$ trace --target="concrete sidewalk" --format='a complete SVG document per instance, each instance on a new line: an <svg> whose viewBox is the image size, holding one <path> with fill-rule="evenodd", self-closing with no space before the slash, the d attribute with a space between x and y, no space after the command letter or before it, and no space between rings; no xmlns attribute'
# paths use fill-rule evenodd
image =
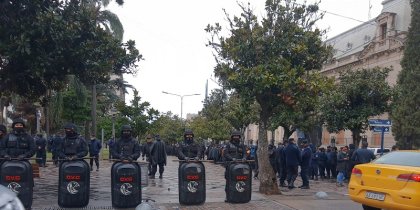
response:
<svg viewBox="0 0 420 210"><path fill-rule="evenodd" d="M149 203L156 209L168 210L171 209L186 209L190 210L197 209L248 209L252 210L267 209L335 209L346 210L361 209L360 205L353 202L346 196L347 190L345 187L337 188L334 182L321 181L311 182L311 189L307 190L303 190L298 188L291 190L281 187L282 195L263 195L258 192L259 181L253 178L253 189L252 198L250 202L246 204L230 204L224 202L225 196L224 188L225 184L224 175L224 167L219 165L208 162L204 163L206 168L206 200L205 204L197 206L184 206L179 204L178 199L178 180L177 176L178 162L174 162L175 157L168 156L168 164L165 168L163 179L149 179L149 183L147 187L143 188L143 200L149 200ZM58 168L51 164L45 168L40 168L40 178L35 178L33 209L60 209L57 204L58 178ZM112 209L111 198L110 173L111 163L108 161L101 161L100 170L91 172L91 185L89 205L83 209ZM327 193L328 197L322 200L318 199L314 196L317 191L322 191ZM295 185L300 186L299 179Z"/></svg>

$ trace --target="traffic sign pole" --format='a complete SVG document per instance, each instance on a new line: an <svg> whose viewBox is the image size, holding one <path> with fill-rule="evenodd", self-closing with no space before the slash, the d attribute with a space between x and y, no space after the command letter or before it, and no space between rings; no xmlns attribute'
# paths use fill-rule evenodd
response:
<svg viewBox="0 0 420 210"><path fill-rule="evenodd" d="M383 155L384 149L384 140L385 128L387 127L381 127L382 130L381 135L381 157Z"/></svg>

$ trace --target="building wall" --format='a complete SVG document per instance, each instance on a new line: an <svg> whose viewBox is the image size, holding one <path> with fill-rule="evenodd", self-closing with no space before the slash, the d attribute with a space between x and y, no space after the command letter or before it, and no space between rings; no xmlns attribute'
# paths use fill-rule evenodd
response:
<svg viewBox="0 0 420 210"><path fill-rule="evenodd" d="M325 42L334 47L336 53L332 62L325 64L321 72L325 75L337 78L340 72L346 70L355 70L363 68L388 67L393 69L389 74L387 80L390 85L395 85L401 68L400 62L403 56L404 45L411 18L411 10L409 0L385 0L383 3L383 9L381 14L374 19L347 31ZM322 141L324 145L330 144L333 137L335 138L337 146L346 145L352 142L352 136L350 131L342 131L337 134L330 133L324 128ZM381 142L381 134L369 131L361 135L366 137L368 142L371 147L379 147ZM395 144L395 140L392 134L392 127L390 132L384 135L384 147L390 147ZM371 117L377 119L389 119L388 114L382 114L384 115Z"/></svg>
<svg viewBox="0 0 420 210"><path fill-rule="evenodd" d="M354 70L362 68L389 67L393 69L389 74L387 81L392 85L396 84L398 74L401 70L400 62L403 56L403 52L406 36L411 19L411 9L409 0L386 0L382 2L383 6L381 14L375 18L338 35L326 41L326 43L333 46L335 50L334 58L331 62L324 65L321 72L325 75L337 78L340 71L349 70ZM330 133L324 128L321 141L323 145L330 145L332 136L336 139L336 146L342 146L352 143L352 135L350 131L342 131L336 134ZM245 143L258 139L258 125L251 124L247 128L245 135ZM381 135L367 130L363 135L367 138L368 142L371 147L379 147ZM390 132L384 135L384 147L390 147L395 144L391 128ZM282 142L284 131L280 126L274 133L274 137L275 143ZM373 118L388 119L388 114L373 117ZM297 139L297 135L295 131L290 137ZM386 24L385 36L382 36L383 28ZM272 134L268 131L268 139L272 140Z"/></svg>

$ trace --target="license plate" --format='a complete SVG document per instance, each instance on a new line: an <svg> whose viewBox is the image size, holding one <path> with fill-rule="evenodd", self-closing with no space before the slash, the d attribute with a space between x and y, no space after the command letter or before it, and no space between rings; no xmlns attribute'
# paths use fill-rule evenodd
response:
<svg viewBox="0 0 420 210"><path fill-rule="evenodd" d="M366 196L366 198L375 200L384 201L385 197L385 194L372 192L366 192L365 198Z"/></svg>

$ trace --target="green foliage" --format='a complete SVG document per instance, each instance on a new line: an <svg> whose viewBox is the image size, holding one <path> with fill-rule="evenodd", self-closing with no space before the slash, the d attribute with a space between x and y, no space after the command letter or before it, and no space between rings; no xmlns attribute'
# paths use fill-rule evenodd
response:
<svg viewBox="0 0 420 210"><path fill-rule="evenodd" d="M330 56L331 48L326 46L321 39L325 32L315 28L315 22L323 16L318 13L318 4L310 5L296 4L296 0L266 0L266 14L260 23L250 7L241 6L242 10L241 16L227 17L230 28L229 38L221 35L222 27L218 24L207 26L206 30L211 36L208 46L213 48L217 64L214 70L215 74L227 89L232 89L244 100L251 104L256 101L260 108L258 123L259 127L259 159L262 166L260 172L265 175L261 180L260 192L267 193L277 193L278 189L273 182L275 175L269 167L268 158L261 154L268 148L268 142L266 134L270 118L277 112L281 112L280 106L284 105L293 106L300 97L294 97L295 91L301 82L317 82L308 79L308 72L320 69L323 63ZM302 91L303 95L312 93Z"/></svg>
<svg viewBox="0 0 420 210"><path fill-rule="evenodd" d="M241 130L243 131L249 124L257 122L258 118L259 106L255 101L252 103L247 102L241 99L239 95L235 93L230 94L230 95L226 105L226 112L225 117L226 119L235 130Z"/></svg>
<svg viewBox="0 0 420 210"><path fill-rule="evenodd" d="M392 131L400 148L405 149L412 149L420 147L420 87L419 83L420 79L420 54L418 47L420 44L420 18L418 14L420 13L420 2L413 0L411 2L412 12L411 23L405 44L404 56L401 62L402 69L398 76L395 94L393 100L391 116L393 125Z"/></svg>
<svg viewBox="0 0 420 210"><path fill-rule="evenodd" d="M349 70L340 74L339 79L340 82L335 90L323 95L321 110L323 115L322 115L327 127L330 132L337 132L344 129L351 130L353 134L353 142L357 147L359 144L361 139L360 134L366 130L368 126L368 118L379 115L389 110L388 102L390 101L392 92L391 88L387 82L386 79L391 69L385 68L386 69L375 68L373 69L362 69L354 71Z"/></svg>
<svg viewBox="0 0 420 210"><path fill-rule="evenodd" d="M86 89L76 77L68 77L69 81L68 89L62 93L62 114L61 118L65 121L72 122L78 124L83 124L86 120L90 119L90 104L88 100L88 94Z"/></svg>
<svg viewBox="0 0 420 210"><path fill-rule="evenodd" d="M122 74L127 73L135 73L136 62L140 60L141 56L132 41L123 44L95 23L97 14L87 7L83 7L79 1L29 0L21 1L7 1L0 4L0 19L2 23L0 27L0 57L0 81L0 93L14 93L35 100L46 93L47 89L58 90L65 88L66 75L76 75L84 84L101 83L108 83L110 73Z"/></svg>
<svg viewBox="0 0 420 210"><path fill-rule="evenodd" d="M184 131L180 118L177 116L175 116L170 112L159 115L157 118L152 124L149 129L148 133L153 134L159 134L163 140L164 139L167 143L175 143L183 140L183 131Z"/></svg>
<svg viewBox="0 0 420 210"><path fill-rule="evenodd" d="M117 105L117 108L122 116L128 119L129 123L132 127L135 134L140 137L144 136L150 128L152 123L157 119L159 115L158 111L150 107L150 102L141 102L141 98L138 91L134 89L133 91L134 95L133 99L130 106L121 103L121 104Z"/></svg>

